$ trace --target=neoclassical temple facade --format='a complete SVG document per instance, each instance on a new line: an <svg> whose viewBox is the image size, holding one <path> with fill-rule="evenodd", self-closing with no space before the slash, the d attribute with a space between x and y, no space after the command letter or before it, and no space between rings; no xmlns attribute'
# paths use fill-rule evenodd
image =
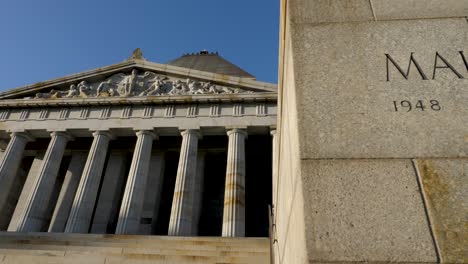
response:
<svg viewBox="0 0 468 264"><path fill-rule="evenodd" d="M49 81L2 92L0 96L0 136L2 144L0 171L0 230L11 232L33 232L103 234L233 237L268 237L268 206L271 202L272 184L272 156L276 119L276 85L258 81L251 75L214 53L204 51L194 54L187 54L167 64L148 62L137 49L131 58L121 63Z"/></svg>

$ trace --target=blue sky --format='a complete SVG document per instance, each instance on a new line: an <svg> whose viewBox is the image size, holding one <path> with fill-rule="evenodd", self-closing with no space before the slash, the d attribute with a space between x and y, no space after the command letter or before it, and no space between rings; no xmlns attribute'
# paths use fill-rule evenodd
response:
<svg viewBox="0 0 468 264"><path fill-rule="evenodd" d="M14 0L0 3L0 90L5 90L59 77L120 62L129 57L135 48L140 47L147 60L164 63L178 57L184 53L195 52L205 49L212 51L218 51L220 55L257 77L258 80L277 83L279 0L124 0Z"/></svg>

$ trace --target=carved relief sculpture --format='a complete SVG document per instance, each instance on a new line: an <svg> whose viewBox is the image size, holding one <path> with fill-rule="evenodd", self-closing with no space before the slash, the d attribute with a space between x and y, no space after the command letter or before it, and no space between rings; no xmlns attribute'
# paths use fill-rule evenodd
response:
<svg viewBox="0 0 468 264"><path fill-rule="evenodd" d="M186 79L185 81L178 79L171 79L166 76L159 75L155 73L147 71L140 75L135 68L130 74L119 73L115 74L103 81L89 84L84 80L75 85L71 83L69 90L63 91L53 89L46 93L40 92L35 95L34 99L57 98L75 98L98 97L111 97L156 96L179 95L218 94L246 93L251 92L237 88L231 88L223 86L218 86L209 82L204 82L192 79ZM30 96L24 99L32 99Z"/></svg>

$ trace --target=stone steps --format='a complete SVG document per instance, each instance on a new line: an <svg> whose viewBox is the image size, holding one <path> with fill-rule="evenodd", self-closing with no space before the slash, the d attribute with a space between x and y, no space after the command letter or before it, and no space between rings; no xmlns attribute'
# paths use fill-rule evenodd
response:
<svg viewBox="0 0 468 264"><path fill-rule="evenodd" d="M189 263L211 263L216 264L243 263L268 264L270 257L269 242L267 238L232 238L210 237L180 237L158 236L136 236L114 235L47 233L18 233L0 232L0 263L84 263L88 264L97 263L101 264L118 263L176 263L180 264Z"/></svg>

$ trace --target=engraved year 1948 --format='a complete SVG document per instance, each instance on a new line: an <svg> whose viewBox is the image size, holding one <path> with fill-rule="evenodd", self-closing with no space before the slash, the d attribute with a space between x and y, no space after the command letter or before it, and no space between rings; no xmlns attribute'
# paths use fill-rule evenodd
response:
<svg viewBox="0 0 468 264"><path fill-rule="evenodd" d="M438 100L422 100L412 101L414 102L407 100L403 100L399 101L393 101L394 110L395 112L404 111L408 112L413 111L417 111L415 110L422 111L428 110L431 111L439 111L442 109L440 104Z"/></svg>

